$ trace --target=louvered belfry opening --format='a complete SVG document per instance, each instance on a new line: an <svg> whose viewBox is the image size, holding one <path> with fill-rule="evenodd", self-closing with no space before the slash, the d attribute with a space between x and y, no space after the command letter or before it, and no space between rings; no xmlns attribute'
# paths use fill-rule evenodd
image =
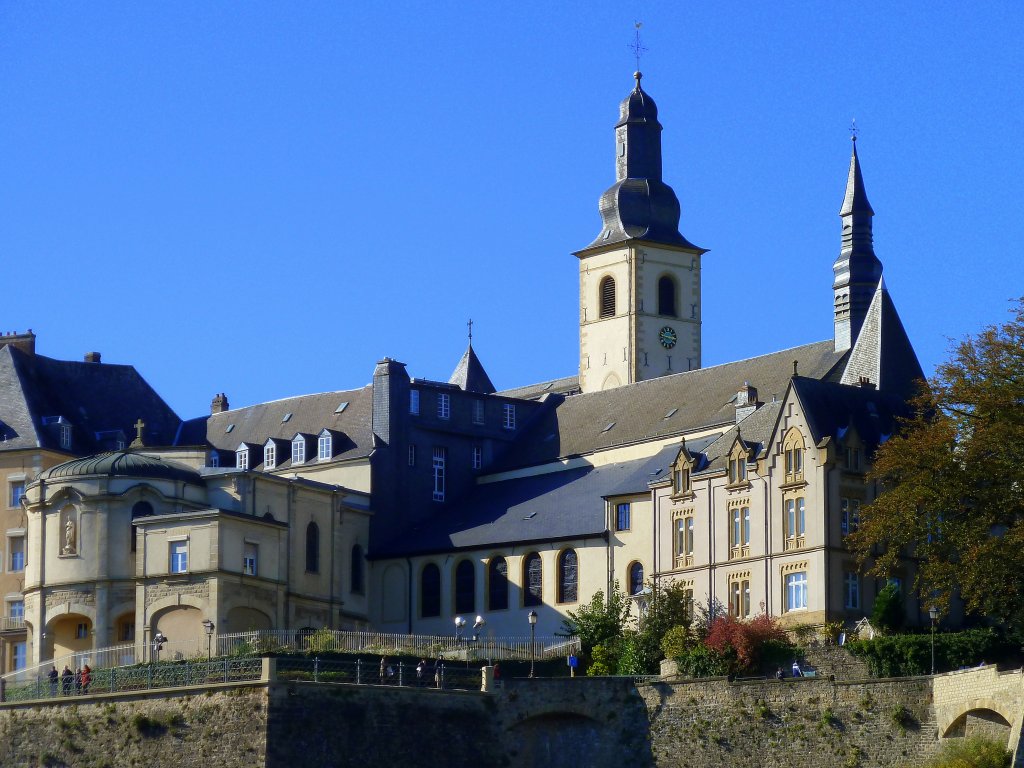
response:
<svg viewBox="0 0 1024 768"><path fill-rule="evenodd" d="M659 279L658 286L658 314L664 316L677 317L676 302L676 285L672 278L667 276L663 276Z"/></svg>
<svg viewBox="0 0 1024 768"><path fill-rule="evenodd" d="M615 280L611 277L605 277L600 284L600 318L613 317L615 314Z"/></svg>

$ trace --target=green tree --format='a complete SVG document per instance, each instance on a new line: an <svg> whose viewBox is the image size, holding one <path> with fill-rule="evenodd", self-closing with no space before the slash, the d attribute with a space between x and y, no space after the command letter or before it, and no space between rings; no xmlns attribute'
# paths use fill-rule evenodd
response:
<svg viewBox="0 0 1024 768"><path fill-rule="evenodd" d="M900 589L897 584L891 582L880 590L875 599L871 622L878 628L889 632L893 632L901 628L904 622L903 597Z"/></svg>
<svg viewBox="0 0 1024 768"><path fill-rule="evenodd" d="M883 489L877 500L863 510L860 528L849 539L873 574L884 578L895 570L903 556L911 554L919 559L915 587L928 604L947 611L950 598L958 591L970 612L1003 620L1019 628L1024 625L1024 300L1017 299L1009 322L988 328L955 344L949 360L938 367L935 376L913 402L913 415L904 421L899 432L877 450L871 475Z"/></svg>
<svg viewBox="0 0 1024 768"><path fill-rule="evenodd" d="M626 627L629 610L628 600L614 582L607 598L602 590L595 593L590 602L574 612L568 612L567 618L563 620L563 632L568 635L577 635L581 642L581 653L585 660L589 660L595 647L600 646L609 651L617 647Z"/></svg>

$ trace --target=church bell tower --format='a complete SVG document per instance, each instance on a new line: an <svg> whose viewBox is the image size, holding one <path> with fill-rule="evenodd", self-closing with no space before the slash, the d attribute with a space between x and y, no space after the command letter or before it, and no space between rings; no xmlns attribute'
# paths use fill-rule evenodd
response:
<svg viewBox="0 0 1024 768"><path fill-rule="evenodd" d="M673 189L662 181L661 130L654 101L641 87L641 73L636 72L634 89L620 104L620 118L615 127L616 181L600 198L599 208L604 226L596 239L577 254L580 270L580 352L579 379L582 392L597 391L696 368L701 366L701 313L700 264L706 250L692 244L679 232L680 205Z"/></svg>

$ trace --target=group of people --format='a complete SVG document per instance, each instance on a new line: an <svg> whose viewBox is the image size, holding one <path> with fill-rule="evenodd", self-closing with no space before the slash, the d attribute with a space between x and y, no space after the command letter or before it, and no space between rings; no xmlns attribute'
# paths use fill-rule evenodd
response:
<svg viewBox="0 0 1024 768"><path fill-rule="evenodd" d="M380 662L379 673L380 685L391 684L395 674L395 669L386 656L382 656ZM422 658L415 668L417 686L424 687L430 678L431 666L426 659ZM434 685L437 689L443 687L444 665L439 657L434 663L432 668Z"/></svg>
<svg viewBox="0 0 1024 768"><path fill-rule="evenodd" d="M62 695L70 696L73 690L76 695L83 695L88 694L92 679L92 671L89 665L85 665L73 672L68 665L65 665L63 672L59 673L54 665L47 675L50 683L51 696L58 696L58 687Z"/></svg>

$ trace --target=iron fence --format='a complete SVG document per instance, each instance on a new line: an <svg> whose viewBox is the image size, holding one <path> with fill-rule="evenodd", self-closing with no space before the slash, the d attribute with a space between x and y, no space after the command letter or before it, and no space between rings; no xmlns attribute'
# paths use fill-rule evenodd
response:
<svg viewBox="0 0 1024 768"><path fill-rule="evenodd" d="M480 668L467 667L459 663L429 662L425 665L397 662L381 664L373 659L358 659L354 661L323 660L315 658L280 658L276 660L277 680L297 680L324 683L335 683L458 690L480 690L482 683Z"/></svg>
<svg viewBox="0 0 1024 768"><path fill-rule="evenodd" d="M199 686L214 684L261 680L263 665L261 658L227 658L208 662L159 662L129 667L114 667L91 670L88 676L75 673L55 676L37 675L35 680L12 683L4 681L3 700L9 702L53 698L71 698L75 696L138 691L154 689Z"/></svg>
<svg viewBox="0 0 1024 768"><path fill-rule="evenodd" d="M318 653L335 652L350 652L389 655L405 655L468 661L546 660L580 653L579 637L538 637L534 640L528 637L480 637L475 640L466 637L417 635L389 633L318 630L269 630L222 634L215 639L215 655L298 651Z"/></svg>

